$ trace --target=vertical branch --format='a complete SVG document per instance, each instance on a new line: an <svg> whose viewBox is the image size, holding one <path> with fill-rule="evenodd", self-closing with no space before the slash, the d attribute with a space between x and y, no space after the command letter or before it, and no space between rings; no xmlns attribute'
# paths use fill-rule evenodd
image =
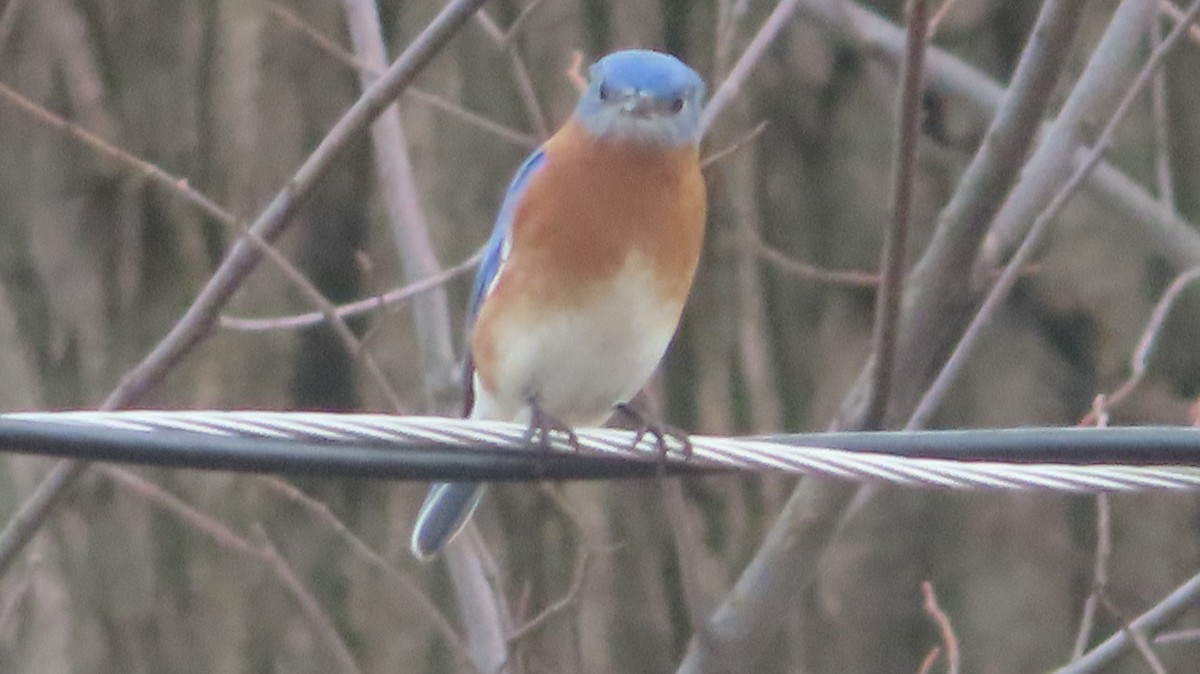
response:
<svg viewBox="0 0 1200 674"><path fill-rule="evenodd" d="M376 161L396 240L409 282L436 274L439 270L429 237L428 225L420 209L415 178L404 135L398 105L392 104L371 128ZM472 658L480 672L495 672L507 659L507 630L503 604L487 583L474 551L462 546L451 546L445 553L468 635ZM423 356L422 372L431 403L440 408L451 382L456 380L446 292L441 288L416 306L416 323ZM376 0L344 0L351 37L357 57L371 69L382 69L385 62L385 48ZM376 79L368 69L359 72L365 89Z"/></svg>
<svg viewBox="0 0 1200 674"><path fill-rule="evenodd" d="M399 106L393 102L380 115L371 128L374 156L380 186L407 283L412 283L436 274L441 270L429 236L429 227L421 207L414 171L401 121ZM450 405L451 383L457 381L447 294L444 288L438 288L414 301L415 322L421 354L423 380L428 404L433 410ZM375 72L383 70L387 65L386 52L377 6L374 0L344 0L350 36L357 58L368 67L358 72L364 90L369 89L378 78Z"/></svg>
<svg viewBox="0 0 1200 674"><path fill-rule="evenodd" d="M477 547L483 543L469 531L465 531L447 544L443 552L459 606L472 612L462 615L466 628L471 659L480 674L509 671L508 634L512 632L507 615L502 612L498 602L481 600L494 596L494 590L488 582L484 566L484 555Z"/></svg>
<svg viewBox="0 0 1200 674"><path fill-rule="evenodd" d="M1092 590L1085 601L1084 607L1072 654L1072 659L1079 659L1083 654L1092 633L1101 595L1108 591L1108 572L1112 549L1111 509L1108 495L1102 493L1095 497L1097 520L1096 524L1097 540L1093 565L1093 575Z"/></svg>
<svg viewBox="0 0 1200 674"><path fill-rule="evenodd" d="M1155 172L1158 196L1165 209L1173 212L1175 201L1171 163L1171 149L1169 127L1169 116L1167 104L1166 71L1164 66L1156 71L1151 86L1151 100L1152 108L1151 121L1155 144ZM1161 12L1157 12L1150 26L1151 47L1156 50L1161 44L1163 37L1163 22Z"/></svg>
<svg viewBox="0 0 1200 674"><path fill-rule="evenodd" d="M735 253L734 270L734 292L731 299L736 303L736 314L738 366L745 385L749 418L753 432L777 431L782 424L783 413L775 373L775 351L769 335L763 285L757 255L748 247L741 247ZM735 157L730 165L728 197L731 202L734 229L739 240L757 240L759 236L758 179L755 152L745 152Z"/></svg>
<svg viewBox="0 0 1200 674"><path fill-rule="evenodd" d="M901 69L902 84L898 96L899 112L896 128L892 173L892 223L885 236L882 263L882 280L876 299L873 345L874 368L864 427L870 429L883 428L893 380L901 299L903 295L904 273L912 208L912 196L916 170L916 151L919 138L923 87L923 69L929 18L926 0L910 0L908 7L907 47Z"/></svg>

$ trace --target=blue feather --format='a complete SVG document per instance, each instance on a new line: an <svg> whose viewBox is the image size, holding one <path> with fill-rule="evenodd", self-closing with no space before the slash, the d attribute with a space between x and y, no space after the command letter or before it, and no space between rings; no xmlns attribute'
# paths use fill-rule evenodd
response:
<svg viewBox="0 0 1200 674"><path fill-rule="evenodd" d="M412 551L418 559L428 559L437 553L462 527L471 516L482 494L482 486L478 483L440 483L432 486L422 506L415 524L411 544ZM469 305L467 327L469 333L484 300L492 288L505 260L513 217L525 188L536 171L544 164L546 154L540 149L529 156L519 168L507 189L492 233L486 245L482 261L473 285ZM464 414L469 416L474 401L473 388L473 361L468 350L464 371Z"/></svg>
<svg viewBox="0 0 1200 674"><path fill-rule="evenodd" d="M484 300L494 283L503 263L512 221L520 198L532 175L544 164L545 156L543 149L538 149L527 158L518 169L507 189L492 233L487 243L485 251L473 285L468 308L468 331L474 322Z"/></svg>

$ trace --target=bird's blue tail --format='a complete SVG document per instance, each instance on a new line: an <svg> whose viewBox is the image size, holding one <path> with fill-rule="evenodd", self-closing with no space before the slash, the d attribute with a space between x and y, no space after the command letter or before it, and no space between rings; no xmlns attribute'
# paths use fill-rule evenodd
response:
<svg viewBox="0 0 1200 674"><path fill-rule="evenodd" d="M479 483L439 483L431 486L420 511L414 527L411 543L412 552L419 560L428 560L438 553L461 529L468 520L478 504L483 493L483 485Z"/></svg>

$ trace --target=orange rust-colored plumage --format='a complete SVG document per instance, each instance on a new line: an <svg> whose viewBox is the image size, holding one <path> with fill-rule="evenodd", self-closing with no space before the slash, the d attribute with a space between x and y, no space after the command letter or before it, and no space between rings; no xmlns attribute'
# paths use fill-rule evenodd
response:
<svg viewBox="0 0 1200 674"><path fill-rule="evenodd" d="M495 324L502 312L504 322L526 320L537 314L556 312L583 302L592 293L605 292L607 283L624 268L631 255L651 268L657 287L645 289L658 295L676 320L685 302L701 252L706 212L705 189L699 166L698 153L695 147L664 148L595 139L577 121L571 120L544 145L545 162L530 179L514 213L511 231L512 248L504 269L476 321L471 345L476 366L485 386L491 388L492 365L496 359Z"/></svg>

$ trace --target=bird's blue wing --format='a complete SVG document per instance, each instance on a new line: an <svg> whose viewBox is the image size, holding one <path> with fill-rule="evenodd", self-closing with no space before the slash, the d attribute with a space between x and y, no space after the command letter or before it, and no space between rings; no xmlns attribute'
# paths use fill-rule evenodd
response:
<svg viewBox="0 0 1200 674"><path fill-rule="evenodd" d="M483 301L493 286L508 253L511 224L521 196L530 179L545 162L545 155L543 149L538 149L528 157L518 169L507 189L495 223L493 231L487 243L482 261L476 276L469 303L468 326L472 324L477 316Z"/></svg>
<svg viewBox="0 0 1200 674"><path fill-rule="evenodd" d="M539 148L528 157L518 168L505 193L493 230L485 247L482 260L474 281L468 307L466 329L469 335L484 300L494 286L509 252L511 227L521 197L531 178L545 162L545 152ZM463 371L463 416L470 416L474 402L473 380L474 368L473 358L469 346L470 342L468 336L468 346Z"/></svg>
<svg viewBox="0 0 1200 674"><path fill-rule="evenodd" d="M412 552L420 559L425 560L437 554L442 548L466 523L482 496L482 485L475 483L440 483L432 486L422 506L414 527L411 543ZM545 162L545 154L540 148L522 163L508 187L473 285L469 305L467 327L469 331L477 316L484 300L494 286L509 252L512 221L523 193L531 178ZM473 360L468 349L464 370L464 415L469 416L474 402L473 387Z"/></svg>

